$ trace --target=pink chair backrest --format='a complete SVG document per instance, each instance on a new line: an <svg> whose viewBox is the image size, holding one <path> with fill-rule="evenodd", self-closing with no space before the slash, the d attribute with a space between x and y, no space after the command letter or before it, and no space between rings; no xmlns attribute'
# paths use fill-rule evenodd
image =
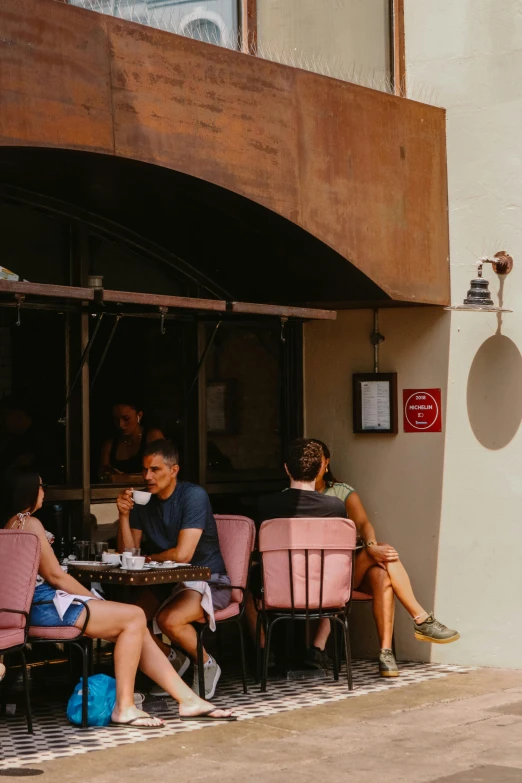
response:
<svg viewBox="0 0 522 783"><path fill-rule="evenodd" d="M244 516L232 515L223 515L215 514L221 553L232 585L245 588L247 583L250 559L255 543L256 528L253 520ZM236 602L241 602L243 597L241 590L232 590L231 601Z"/></svg>
<svg viewBox="0 0 522 783"><path fill-rule="evenodd" d="M351 520L339 518L290 518L267 520L261 525L259 536L259 547L263 560L264 596L266 609L285 609L310 610L342 608L351 597L353 552L356 546L356 526Z"/></svg>
<svg viewBox="0 0 522 783"><path fill-rule="evenodd" d="M38 536L33 533L14 530L0 530L0 609L12 609L29 612L34 593L40 558L41 546ZM25 619L22 615L5 612L0 612L0 628L19 629L25 627Z"/></svg>

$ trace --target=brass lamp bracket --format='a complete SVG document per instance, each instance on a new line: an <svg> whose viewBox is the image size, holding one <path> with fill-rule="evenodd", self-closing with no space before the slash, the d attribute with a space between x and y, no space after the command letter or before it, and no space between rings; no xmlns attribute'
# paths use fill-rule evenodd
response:
<svg viewBox="0 0 522 783"><path fill-rule="evenodd" d="M462 304L446 307L446 310L502 313L512 311L502 307L502 304L495 306L489 290L489 281L483 277L483 265L487 263L491 264L493 269L496 274L502 277L510 273L513 268L513 258L505 251L498 251L492 258L488 257L481 258L477 263L477 277L470 282L470 288Z"/></svg>
<svg viewBox="0 0 522 783"><path fill-rule="evenodd" d="M477 263L478 271L478 276L482 278L483 264L487 263L491 264L496 274L501 275L507 275L513 270L513 258L505 251L498 251L493 258L484 257Z"/></svg>

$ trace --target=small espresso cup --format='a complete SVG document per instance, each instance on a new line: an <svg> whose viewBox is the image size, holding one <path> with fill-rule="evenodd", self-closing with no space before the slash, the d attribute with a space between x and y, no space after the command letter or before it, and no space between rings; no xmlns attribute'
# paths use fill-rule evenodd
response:
<svg viewBox="0 0 522 783"><path fill-rule="evenodd" d="M145 491L133 490L133 499L136 504L141 505L145 505L149 502L151 497L151 493Z"/></svg>
<svg viewBox="0 0 522 783"><path fill-rule="evenodd" d="M123 568L127 568L127 561L135 557L140 556L141 552L140 548L125 548L124 552L121 555L121 564Z"/></svg>
<svg viewBox="0 0 522 783"><path fill-rule="evenodd" d="M128 570L139 570L143 569L145 562L145 556L133 556L127 554L124 560L124 567Z"/></svg>

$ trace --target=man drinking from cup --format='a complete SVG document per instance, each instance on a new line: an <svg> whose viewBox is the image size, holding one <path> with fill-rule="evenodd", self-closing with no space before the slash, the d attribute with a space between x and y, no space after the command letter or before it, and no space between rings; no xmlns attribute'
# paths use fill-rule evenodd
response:
<svg viewBox="0 0 522 783"><path fill-rule="evenodd" d="M230 601L230 583L219 547L217 528L208 496L203 488L189 482L178 481L179 459L177 450L168 440L157 440L148 444L143 454L143 475L150 499L147 503L147 493L124 490L117 498L119 517L118 543L120 551L130 547L139 547L153 560L161 562L172 561L210 568L212 576L211 595L214 610L226 608ZM160 629L173 643L176 649L167 647L158 640L180 677L197 658L197 634L191 623L206 621L203 605L206 599L203 582L187 582L173 589L168 585L146 589L138 601L150 621L155 618ZM210 699L214 694L221 671L216 661L203 650L206 699ZM193 691L199 693L197 665L194 665Z"/></svg>

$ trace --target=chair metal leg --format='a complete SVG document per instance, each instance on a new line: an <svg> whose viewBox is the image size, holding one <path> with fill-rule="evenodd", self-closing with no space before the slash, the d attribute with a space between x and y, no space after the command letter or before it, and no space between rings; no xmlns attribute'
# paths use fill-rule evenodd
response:
<svg viewBox="0 0 522 783"><path fill-rule="evenodd" d="M341 622L343 627L344 634L345 648L346 664L347 674L348 688L351 692L353 689L352 666L350 640L348 618L345 613Z"/></svg>
<svg viewBox="0 0 522 783"><path fill-rule="evenodd" d="M338 641L337 622L334 618L330 618L330 625L332 633L333 655L333 676L335 681L339 681L339 652Z"/></svg>
<svg viewBox="0 0 522 783"><path fill-rule="evenodd" d="M90 665L89 644L87 640L83 640L77 644L77 645L81 652L82 656L82 728L88 728L88 690L89 682L88 684Z"/></svg>
<svg viewBox="0 0 522 783"><path fill-rule="evenodd" d="M204 630L206 626L204 626L200 632L196 631L197 635L197 655L198 677L198 682L199 692L200 698L205 699L205 684L204 673L203 650L203 643L202 639Z"/></svg>
<svg viewBox="0 0 522 783"><path fill-rule="evenodd" d="M257 615L256 628L256 684L261 681L264 650L261 646L261 625L264 629L264 622L262 614L260 610ZM265 643L266 641L266 632L265 634Z"/></svg>
<svg viewBox="0 0 522 783"><path fill-rule="evenodd" d="M32 734L34 733L33 729L31 709L29 689L29 685L28 681L26 660L24 651L20 649L20 655L22 663L22 669L24 689L25 700L26 708L26 717L28 733Z"/></svg>
<svg viewBox="0 0 522 783"><path fill-rule="evenodd" d="M240 642L241 665L242 667L243 691L246 695L248 692L247 686L246 671L246 665L245 654L244 641L243 630L242 626L241 621L235 623L238 630Z"/></svg>
<svg viewBox="0 0 522 783"><path fill-rule="evenodd" d="M74 678L75 680L74 673L73 650L73 645L63 645L67 649L68 661L69 684L71 691L75 686Z"/></svg>
<svg viewBox="0 0 522 783"><path fill-rule="evenodd" d="M218 659L218 660L222 658L222 637L217 624L216 626L216 631L215 635L216 643L216 655Z"/></svg>
<svg viewBox="0 0 522 783"><path fill-rule="evenodd" d="M266 617L265 640L265 645L262 671L261 689L260 687L261 692L266 692L267 688L268 667L269 659L270 645L273 627L274 623L270 621L270 619Z"/></svg>

